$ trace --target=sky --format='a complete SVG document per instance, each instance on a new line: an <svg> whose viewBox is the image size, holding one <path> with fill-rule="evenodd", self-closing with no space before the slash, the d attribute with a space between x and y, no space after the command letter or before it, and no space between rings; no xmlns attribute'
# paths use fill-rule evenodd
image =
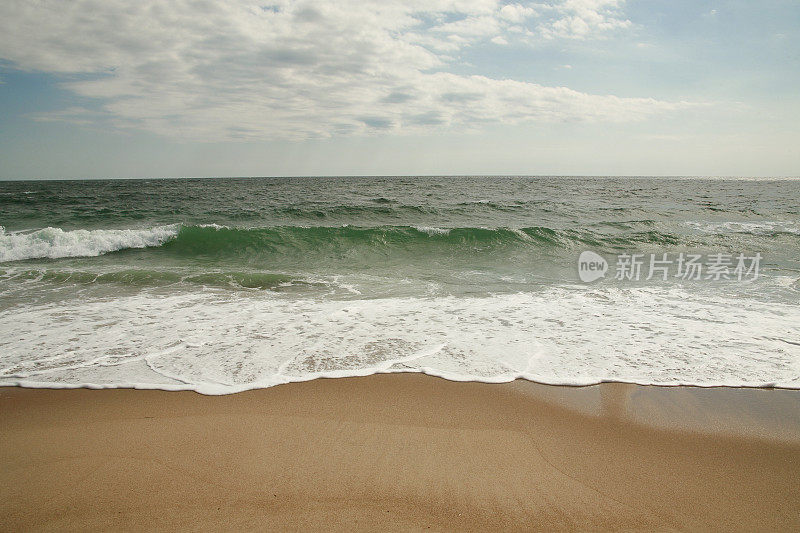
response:
<svg viewBox="0 0 800 533"><path fill-rule="evenodd" d="M494 0L404 0L230 1L6 0L0 3L0 179L210 176L388 175L637 175L800 176L800 3L795 0L556 0L533 2Z"/></svg>

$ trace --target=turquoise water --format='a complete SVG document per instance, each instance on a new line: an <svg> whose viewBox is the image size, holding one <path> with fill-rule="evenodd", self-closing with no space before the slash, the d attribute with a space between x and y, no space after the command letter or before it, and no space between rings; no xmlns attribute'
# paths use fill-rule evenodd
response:
<svg viewBox="0 0 800 533"><path fill-rule="evenodd" d="M608 380L672 384L681 383L797 386L800 382L799 286L800 270L800 181L640 178L468 177L344 178L255 178L0 182L0 382L47 386L138 386L191 389L220 393L320 377L388 371L421 371L456 379L504 381L518 377L557 383L586 383ZM614 259L621 253L762 255L757 279L613 279ZM586 249L606 257L613 271L588 285L578 279L577 258Z"/></svg>

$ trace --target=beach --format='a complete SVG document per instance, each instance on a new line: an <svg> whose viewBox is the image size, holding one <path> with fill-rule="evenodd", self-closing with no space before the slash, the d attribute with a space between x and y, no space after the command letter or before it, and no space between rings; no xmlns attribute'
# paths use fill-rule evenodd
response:
<svg viewBox="0 0 800 533"><path fill-rule="evenodd" d="M609 383L588 387L545 386L521 380L506 384L463 383L417 374L383 374L360 377L315 380L221 396L205 396L189 391L0 388L0 460L5 479L0 490L0 530L155 530L372 529L435 530L523 529L532 530L744 530L763 529L798 530L800 520L800 391L786 390L639 386Z"/></svg>

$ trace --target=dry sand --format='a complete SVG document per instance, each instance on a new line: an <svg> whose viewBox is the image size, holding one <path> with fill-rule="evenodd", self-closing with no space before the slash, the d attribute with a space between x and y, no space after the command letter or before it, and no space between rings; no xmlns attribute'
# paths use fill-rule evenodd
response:
<svg viewBox="0 0 800 533"><path fill-rule="evenodd" d="M190 392L118 390L44 390L0 388L0 530L104 529L147 530L380 529L427 530L525 529L562 530L654 529L705 530L800 529L800 391L637 387L611 384L585 388L551 387L525 382L498 385L450 382L422 375L398 374L298 383L222 397L209 397Z"/></svg>

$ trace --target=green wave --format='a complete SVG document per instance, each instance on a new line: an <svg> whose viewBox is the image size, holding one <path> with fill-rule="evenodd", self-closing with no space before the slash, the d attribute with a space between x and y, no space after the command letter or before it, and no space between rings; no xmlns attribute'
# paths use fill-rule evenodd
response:
<svg viewBox="0 0 800 533"><path fill-rule="evenodd" d="M595 229L556 229L543 226L524 227L519 229L505 228L461 227L447 228L403 226L278 226L247 228L210 225L175 225L133 230L97 230L78 232L65 232L55 227L30 234L6 235L8 261L106 256L109 260L126 256L133 260L142 255L154 254L162 259L173 258L182 261L193 258L203 261L249 260L279 262L284 270L300 263L313 267L316 260L352 260L382 257L420 261L427 257L451 258L456 257L469 258L481 255L483 260L501 259L486 252L506 252L536 255L540 252L569 252L580 248L591 247L609 252L646 245L671 246L697 244L687 241L688 237L664 232L646 227L636 230L606 232Z"/></svg>
<svg viewBox="0 0 800 533"><path fill-rule="evenodd" d="M465 227L455 228L431 228L407 226L356 227L352 226L279 226L259 228L233 228L214 226L183 226L175 237L160 247L161 252L183 256L222 256L261 255L295 253L344 252L355 249L385 251L400 249L422 253L432 246L441 251L483 251L487 249L516 247L533 248L571 248L579 246L593 246L616 249L644 244L675 245L682 241L679 236L653 230L628 233L624 235L608 235L585 230L558 230L540 226L517 229Z"/></svg>

